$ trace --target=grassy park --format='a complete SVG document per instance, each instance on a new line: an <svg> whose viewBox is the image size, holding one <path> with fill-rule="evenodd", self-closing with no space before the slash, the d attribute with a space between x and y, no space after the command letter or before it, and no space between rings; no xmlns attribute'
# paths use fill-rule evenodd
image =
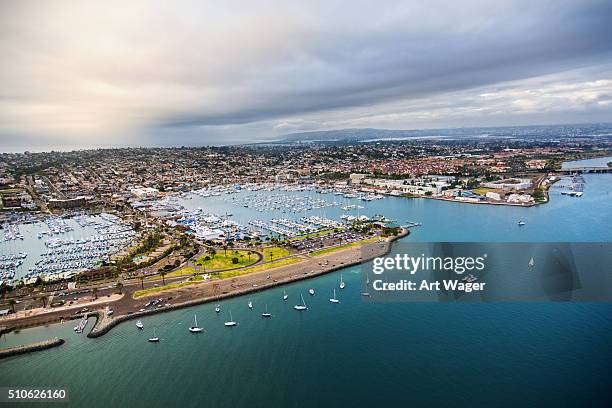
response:
<svg viewBox="0 0 612 408"><path fill-rule="evenodd" d="M239 250L229 249L227 250L219 250L215 252L211 252L198 258L195 262L197 266L202 267L207 271L221 270L242 267L250 265L258 261L257 255L250 251L244 250Z"/></svg>

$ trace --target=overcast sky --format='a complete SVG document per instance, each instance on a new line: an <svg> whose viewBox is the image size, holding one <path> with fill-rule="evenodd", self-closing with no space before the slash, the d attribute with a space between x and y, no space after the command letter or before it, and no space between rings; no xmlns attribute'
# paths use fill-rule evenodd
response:
<svg viewBox="0 0 612 408"><path fill-rule="evenodd" d="M0 151L118 145L199 145L268 140L290 132L361 127L400 129L612 121L612 1L544 1L328 1L213 1L48 1L8 0L0 2L0 147Z"/></svg>

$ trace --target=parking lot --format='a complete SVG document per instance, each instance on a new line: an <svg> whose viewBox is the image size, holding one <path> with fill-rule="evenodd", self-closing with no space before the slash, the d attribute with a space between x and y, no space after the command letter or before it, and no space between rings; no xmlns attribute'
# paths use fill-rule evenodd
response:
<svg viewBox="0 0 612 408"><path fill-rule="evenodd" d="M300 239L292 242L292 247L299 251L313 251L332 246L363 240L375 236L375 233L371 233L367 234L363 233L345 230L346 231L335 232L317 237Z"/></svg>

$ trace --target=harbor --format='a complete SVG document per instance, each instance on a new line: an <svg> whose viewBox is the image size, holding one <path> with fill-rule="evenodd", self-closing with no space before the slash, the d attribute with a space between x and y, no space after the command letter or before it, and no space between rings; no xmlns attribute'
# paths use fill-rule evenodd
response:
<svg viewBox="0 0 612 408"><path fill-rule="evenodd" d="M50 216L26 223L8 224L6 228L0 232L0 236L4 233L4 240L0 242L0 281L31 283L40 277L43 281L51 282L69 278L82 271L94 268L109 260L111 256L125 247L136 235L135 231L115 215L103 213L98 215L82 215L66 218ZM14 238L18 232L21 238Z"/></svg>

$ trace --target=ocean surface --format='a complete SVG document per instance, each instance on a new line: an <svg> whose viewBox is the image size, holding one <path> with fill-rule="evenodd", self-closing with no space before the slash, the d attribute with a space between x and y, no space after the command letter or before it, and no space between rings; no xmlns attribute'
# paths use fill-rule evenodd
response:
<svg viewBox="0 0 612 408"><path fill-rule="evenodd" d="M222 302L220 316L210 304L144 318L145 329L139 332L132 321L120 325L99 339L88 339L73 332L74 322L24 330L0 338L0 348L58 336L66 339L66 344L58 348L0 361L0 386L68 387L71 406L107 407L112 406L152 407L173 405L187 407L426 406L610 406L612 354L612 303L573 303L497 303L369 302L360 299L361 266L341 270L347 288L336 291L341 302L333 305L328 301L339 280L339 272ZM584 197L561 196L559 187L551 190L551 203L531 208L462 204L423 199L388 198L364 204L363 215L383 214L401 224L409 220L423 222L405 241L567 242L612 242L612 174L585 175ZM200 206L212 212L232 211L239 222L249 218L252 210L229 206L223 197L197 198L184 201L194 208ZM187 332L195 313L206 332L198 335ZM303 312L292 310L303 292L310 310ZM227 329L223 324L230 310L239 326ZM154 327L162 341L157 345L146 342ZM336 207L323 209L331 219L343 211ZM259 315L267 305L273 319L264 319ZM282 300L283 289L290 295L288 303ZM518 228L516 220L525 220L526 226ZM254 304L254 311L246 306L250 298ZM306 295L311 286L317 295Z"/></svg>

